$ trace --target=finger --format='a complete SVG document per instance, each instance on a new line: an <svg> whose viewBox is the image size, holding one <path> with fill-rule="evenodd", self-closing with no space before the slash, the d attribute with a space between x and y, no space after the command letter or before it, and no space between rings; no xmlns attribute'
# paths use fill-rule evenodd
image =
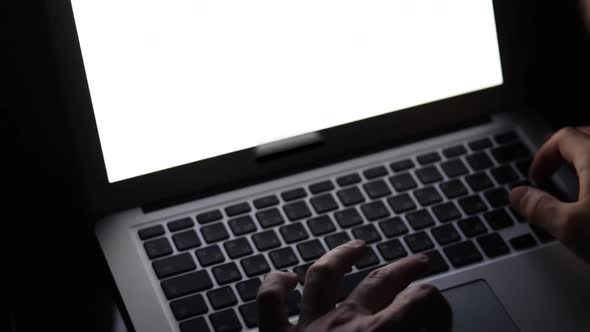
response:
<svg viewBox="0 0 590 332"><path fill-rule="evenodd" d="M579 126L581 127L576 127L576 129L577 129L583 133L587 135L590 135L590 126Z"/></svg>
<svg viewBox="0 0 590 332"><path fill-rule="evenodd" d="M345 302L352 302L367 310L372 313L379 311L391 303L398 294L411 283L423 275L428 265L428 256L424 255L417 255L402 259L381 268L372 271L353 291Z"/></svg>
<svg viewBox="0 0 590 332"><path fill-rule="evenodd" d="M590 176L589 172L590 164L590 140L587 135L573 128L564 128L551 137L538 151L529 171L532 178L539 179L550 177L565 161L572 163L576 169L580 182L580 196L586 198L590 196Z"/></svg>
<svg viewBox="0 0 590 332"><path fill-rule="evenodd" d="M281 272L272 272L266 276L259 289L256 297L259 327L260 331L283 331L291 325L288 320L285 300L287 293L296 287L298 280L297 275L293 273Z"/></svg>
<svg viewBox="0 0 590 332"><path fill-rule="evenodd" d="M567 213L567 209L572 209L574 206L568 203L563 203L553 196L541 190L525 186L520 186L513 189L510 194L510 204L518 213L531 223L540 225L551 234L557 237L560 232L560 222Z"/></svg>
<svg viewBox="0 0 590 332"><path fill-rule="evenodd" d="M306 274L305 281L300 319L299 322L301 326L305 326L309 323L332 310L336 304L338 291L343 275L348 272L351 268L366 252L366 243L360 240L356 240L344 244L335 248L327 253L323 256L309 268Z"/></svg>
<svg viewBox="0 0 590 332"><path fill-rule="evenodd" d="M452 312L450 306L439 290L429 284L420 284L410 288L403 292L395 299L393 303L378 313L374 315L373 321L376 326L376 331L413 331L442 332L451 331L452 327Z"/></svg>

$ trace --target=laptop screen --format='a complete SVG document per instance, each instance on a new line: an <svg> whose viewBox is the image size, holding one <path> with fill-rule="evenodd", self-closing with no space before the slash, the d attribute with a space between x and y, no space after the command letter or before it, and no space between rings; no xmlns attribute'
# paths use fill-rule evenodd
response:
<svg viewBox="0 0 590 332"><path fill-rule="evenodd" d="M171 0L167 1L141 0L71 0L109 182L114 182L256 146L266 143L363 119L499 85L503 82L492 0L296 0Z"/></svg>

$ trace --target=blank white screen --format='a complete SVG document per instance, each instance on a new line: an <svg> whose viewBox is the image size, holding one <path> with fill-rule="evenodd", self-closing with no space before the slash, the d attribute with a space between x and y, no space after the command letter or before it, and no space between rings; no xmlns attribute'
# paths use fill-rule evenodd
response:
<svg viewBox="0 0 590 332"><path fill-rule="evenodd" d="M503 84L492 0L147 0L71 0L109 181L113 182L212 157L273 141Z"/></svg>

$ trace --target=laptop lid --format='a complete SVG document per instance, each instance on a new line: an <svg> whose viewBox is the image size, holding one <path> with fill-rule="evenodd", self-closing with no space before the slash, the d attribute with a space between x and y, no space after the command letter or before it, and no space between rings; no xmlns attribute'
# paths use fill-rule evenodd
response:
<svg viewBox="0 0 590 332"><path fill-rule="evenodd" d="M253 1L174 1L170 2L61 0L47 2L58 61L87 187L90 209L100 214L136 206L153 208L184 199L198 197L349 158L356 154L381 149L423 135L481 118L519 100L516 95L519 80L514 21L507 1L476 0L422 1ZM285 139L289 148L292 136L310 138L312 144L299 149L270 149L271 153L260 153L268 142Z"/></svg>

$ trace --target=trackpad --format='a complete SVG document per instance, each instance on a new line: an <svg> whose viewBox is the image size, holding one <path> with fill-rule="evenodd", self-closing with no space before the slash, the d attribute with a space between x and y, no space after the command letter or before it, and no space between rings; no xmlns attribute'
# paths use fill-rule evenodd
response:
<svg viewBox="0 0 590 332"><path fill-rule="evenodd" d="M499 331L510 332L516 332L520 331L497 298L485 280L479 280L470 283L445 290L443 294L450 304L453 311L453 331L456 332L495 332Z"/></svg>

